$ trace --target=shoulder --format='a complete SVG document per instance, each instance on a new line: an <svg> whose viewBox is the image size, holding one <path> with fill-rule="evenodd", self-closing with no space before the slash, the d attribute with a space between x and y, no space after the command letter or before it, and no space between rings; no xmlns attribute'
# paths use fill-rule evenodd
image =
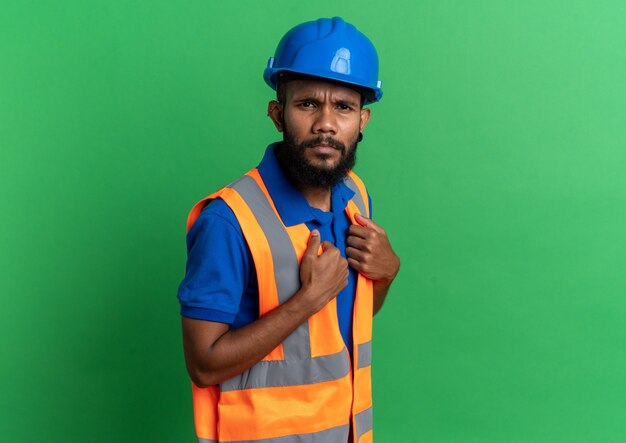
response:
<svg viewBox="0 0 626 443"><path fill-rule="evenodd" d="M203 262L218 263L222 265L226 263L232 265L236 262L239 268L245 268L250 262L250 252L239 223L232 209L222 199L214 199L202 211L188 232L186 239L188 255L188 261Z"/></svg>
<svg viewBox="0 0 626 443"><path fill-rule="evenodd" d="M189 252L196 245L214 246L209 249L216 250L215 246L219 244L223 246L228 245L237 249L245 248L245 243L241 227L232 209L220 198L217 198L206 205L189 230L186 237L188 250Z"/></svg>
<svg viewBox="0 0 626 443"><path fill-rule="evenodd" d="M181 306L181 314L187 317L230 324L234 324L240 308L242 297L254 278L254 268L249 249L244 239L238 222L233 212L222 199L214 199L204 207L187 234L187 260L185 276L179 287L178 296Z"/></svg>
<svg viewBox="0 0 626 443"><path fill-rule="evenodd" d="M188 234L201 229L205 229L209 226L224 226L225 228L229 228L237 232L241 233L241 227L233 211L223 199L217 198L207 204L202 210L202 211L191 228Z"/></svg>

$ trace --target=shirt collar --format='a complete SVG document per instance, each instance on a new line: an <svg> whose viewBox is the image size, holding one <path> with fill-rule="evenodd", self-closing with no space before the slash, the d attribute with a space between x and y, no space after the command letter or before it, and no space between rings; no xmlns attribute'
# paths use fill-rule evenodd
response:
<svg viewBox="0 0 626 443"><path fill-rule="evenodd" d="M315 220L323 224L325 216L323 212L310 206L305 198L291 182L280 165L275 155L274 150L278 143L273 143L267 147L264 157L258 167L259 174L263 180L284 224L290 226ZM354 192L342 180L332 188L331 206L333 215L343 212L349 200L354 196Z"/></svg>

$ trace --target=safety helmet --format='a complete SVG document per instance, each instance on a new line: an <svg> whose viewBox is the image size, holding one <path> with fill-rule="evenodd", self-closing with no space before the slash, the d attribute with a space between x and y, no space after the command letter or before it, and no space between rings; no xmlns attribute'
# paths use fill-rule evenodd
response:
<svg viewBox="0 0 626 443"><path fill-rule="evenodd" d="M297 25L285 34L278 44L274 57L269 58L268 65L264 72L264 79L271 88L276 90L281 73L292 73L321 78L343 83L348 87L352 86L361 91L365 91L364 98L366 104L379 101L382 96L381 82L378 78L378 58L376 50L370 40L353 26L338 16L331 19L324 18Z"/></svg>

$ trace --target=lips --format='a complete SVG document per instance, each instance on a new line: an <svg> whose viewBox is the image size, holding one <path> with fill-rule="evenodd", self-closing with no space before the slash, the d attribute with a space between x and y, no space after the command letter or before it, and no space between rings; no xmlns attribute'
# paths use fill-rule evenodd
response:
<svg viewBox="0 0 626 443"><path fill-rule="evenodd" d="M316 145L311 147L311 149L317 153L322 154L331 154L336 151L340 150L330 145Z"/></svg>

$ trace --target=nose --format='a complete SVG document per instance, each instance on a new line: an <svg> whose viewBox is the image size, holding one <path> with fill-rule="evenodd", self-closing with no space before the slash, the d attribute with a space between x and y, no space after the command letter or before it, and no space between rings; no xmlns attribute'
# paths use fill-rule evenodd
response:
<svg viewBox="0 0 626 443"><path fill-rule="evenodd" d="M312 129L313 133L318 134L327 134L336 135L337 131L337 121L331 106L320 106L315 119Z"/></svg>

